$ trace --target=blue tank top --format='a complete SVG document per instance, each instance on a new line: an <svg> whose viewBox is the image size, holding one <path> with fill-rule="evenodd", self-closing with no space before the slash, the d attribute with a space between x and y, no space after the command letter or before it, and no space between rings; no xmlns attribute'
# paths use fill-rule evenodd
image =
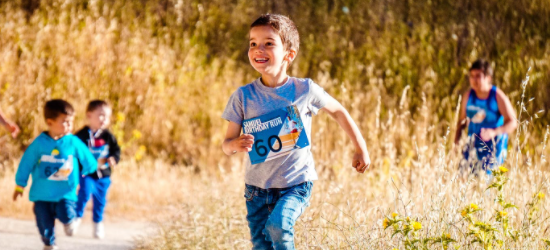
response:
<svg viewBox="0 0 550 250"><path fill-rule="evenodd" d="M502 165L507 155L508 134L502 134L495 137L494 140L484 141L480 138L481 128L496 128L502 126L504 123L504 118L498 108L497 99L496 97L497 87L493 86L487 99L482 99L478 98L475 91L471 89L466 107L466 114L470 121L468 127L469 146L474 146L479 160L487 159L487 163L491 165ZM468 159L467 149L465 153L465 158ZM490 160L491 156L495 157L494 161Z"/></svg>

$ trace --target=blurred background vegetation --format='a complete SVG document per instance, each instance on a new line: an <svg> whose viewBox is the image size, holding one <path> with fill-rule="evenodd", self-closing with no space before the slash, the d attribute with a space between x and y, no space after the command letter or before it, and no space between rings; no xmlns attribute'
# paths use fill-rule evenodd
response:
<svg viewBox="0 0 550 250"><path fill-rule="evenodd" d="M492 212L501 209L485 188L488 183L472 178L461 178L457 166L462 157L459 150L451 150L457 119L458 96L468 88L467 70L474 59L487 58L495 69L494 83L509 95L521 125L511 137L506 167L510 169L510 187L504 192L520 208L510 214L510 224L525 234L518 242L503 236L504 248L541 249L550 241L546 234L550 221L542 218L550 203L547 198L538 209L532 201L542 192L548 194L548 171L550 104L550 0L400 0L333 1L329 0L281 1L207 0L116 1L0 0L0 108L21 127L23 133L15 140L0 128L0 193L11 194L13 185L13 176L23 149L46 127L42 117L43 103L52 98L65 98L76 107L76 130L84 125L85 107L91 99L107 99L114 109L111 128L123 146L123 160L117 168L106 212L109 218L124 218L162 221L160 233L139 243L136 247L146 249L237 249L250 247L242 195L243 161L247 154L227 158L220 149L227 124L220 116L232 92L260 76L249 64L247 54L249 25L263 12L287 14L297 24L301 37L300 52L289 73L294 76L311 78L344 104L366 137L373 168L365 176L354 173L349 165L353 147L334 121L322 113L313 120L312 149L320 179L316 181L312 204L297 223L296 242L299 247L379 249L399 248L401 239L382 227L382 219L393 212L412 218L423 224L422 237L437 237L446 232L467 249L477 249L467 234L469 226L459 214L472 202L484 209L479 218L493 218ZM0 215L32 219L32 203L13 203L8 195L0 196ZM529 67L531 69L526 87L521 86ZM540 220L531 220L534 213Z"/></svg>
<svg viewBox="0 0 550 250"><path fill-rule="evenodd" d="M44 101L53 98L65 98L77 108L76 130L84 124L84 109L89 100L99 98L109 100L114 110L112 129L123 145L127 159L139 161L145 156L160 158L173 164L193 166L198 170L221 168L239 163L223 156L220 147L227 123L220 116L231 93L238 87L260 77L247 62L247 36L250 24L262 13L279 13L287 15L297 24L301 37L300 52L289 73L294 76L312 78L346 106L365 134L372 154L388 165L411 158L411 148L432 144L454 126L459 94L468 89L467 69L475 59L482 57L491 60L495 69L494 83L506 92L516 108L521 100L521 82L528 68L532 68L525 98L529 121L522 125L538 138L549 120L550 64L550 0L421 0L347 1L329 0L283 1L205 0L121 1L1 0L0 8L0 108L22 128L22 135L12 141L4 130L0 131L0 162L18 158L26 145L45 128L42 115ZM315 120L314 151L320 166L338 166L345 162L341 155L349 149L344 135L325 117Z"/></svg>

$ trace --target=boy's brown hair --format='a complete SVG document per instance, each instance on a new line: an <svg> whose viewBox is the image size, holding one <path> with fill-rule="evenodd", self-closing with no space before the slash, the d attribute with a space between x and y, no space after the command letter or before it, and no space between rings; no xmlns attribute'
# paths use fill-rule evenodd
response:
<svg viewBox="0 0 550 250"><path fill-rule="evenodd" d="M469 70L470 71L474 70L478 70L482 71L485 76L493 76L493 70L488 61L484 59L479 59L472 63L472 64Z"/></svg>
<svg viewBox="0 0 550 250"><path fill-rule="evenodd" d="M50 119L54 120L59 116L62 114L67 115L74 115L74 109L72 105L68 102L64 100L60 99L54 99L47 102L46 103L44 107L44 115L45 119Z"/></svg>
<svg viewBox="0 0 550 250"><path fill-rule="evenodd" d="M291 49L296 51L298 53L300 40L298 31L296 26L292 20L285 16L277 14L263 14L251 24L251 28L258 26L269 26L276 30L281 38L284 47L287 51Z"/></svg>
<svg viewBox="0 0 550 250"><path fill-rule="evenodd" d="M89 102L87 106L86 112L90 112L94 111L99 108L104 107L109 107L109 105L106 101L102 100L93 100Z"/></svg>

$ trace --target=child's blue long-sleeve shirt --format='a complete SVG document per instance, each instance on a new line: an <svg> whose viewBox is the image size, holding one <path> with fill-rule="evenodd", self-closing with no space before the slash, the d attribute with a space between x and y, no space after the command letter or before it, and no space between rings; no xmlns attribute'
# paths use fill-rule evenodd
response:
<svg viewBox="0 0 550 250"><path fill-rule="evenodd" d="M95 172L97 168L97 162L85 144L77 137L71 134L65 135L56 141L45 132L37 137L26 150L21 160L15 177L17 185L26 187L30 175L32 175L32 183L29 194L29 201L44 201L57 202L63 199L77 201L76 189L79 183L79 175L86 175ZM78 166L79 161L83 168L81 174Z"/></svg>

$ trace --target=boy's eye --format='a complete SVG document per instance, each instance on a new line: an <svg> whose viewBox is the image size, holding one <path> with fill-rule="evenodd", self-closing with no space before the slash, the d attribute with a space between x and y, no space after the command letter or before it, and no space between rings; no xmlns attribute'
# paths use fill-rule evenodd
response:
<svg viewBox="0 0 550 250"><path fill-rule="evenodd" d="M256 43L250 43L250 47L255 47L256 45Z"/></svg>
<svg viewBox="0 0 550 250"><path fill-rule="evenodd" d="M271 46L274 44L270 42L269 42L267 43L266 44L266 45Z"/></svg>

